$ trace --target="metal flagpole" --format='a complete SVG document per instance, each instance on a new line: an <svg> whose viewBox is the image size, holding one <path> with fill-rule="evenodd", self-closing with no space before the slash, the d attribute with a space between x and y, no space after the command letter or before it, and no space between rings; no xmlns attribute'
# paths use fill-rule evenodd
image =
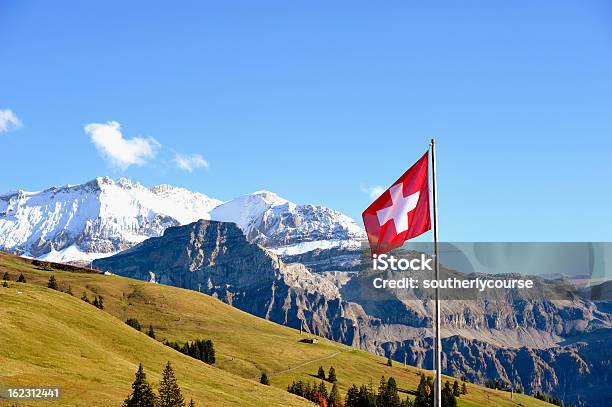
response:
<svg viewBox="0 0 612 407"><path fill-rule="evenodd" d="M434 391L434 407L442 407L441 400L441 357L440 308L439 289L435 289L435 331L434 354L434 368L435 372ZM438 238L437 205L437 195L435 153L435 139L431 139L431 155L433 202L433 229L434 251L435 280L439 280Z"/></svg>

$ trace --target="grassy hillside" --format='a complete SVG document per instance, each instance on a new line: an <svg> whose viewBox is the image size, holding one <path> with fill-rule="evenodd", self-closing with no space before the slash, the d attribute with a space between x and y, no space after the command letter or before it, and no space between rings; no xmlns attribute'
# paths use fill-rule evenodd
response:
<svg viewBox="0 0 612 407"><path fill-rule="evenodd" d="M1 385L50 385L63 387L63 401L52 405L89 406L120 406L129 391L138 363L142 362L150 382L156 387L160 379L160 373L166 361L170 360L185 396L198 401L200 406L289 405L309 405L281 390L264 386L210 366L183 355L129 327L109 314L66 294L30 284L11 283L9 288L0 287L0 381Z"/></svg>
<svg viewBox="0 0 612 407"><path fill-rule="evenodd" d="M287 399L286 387L293 379L313 380L320 364L327 371L332 364L337 372L339 386L343 395L351 383L362 384L371 381L376 385L382 375L395 377L400 388L411 392L416 388L421 370L395 363L393 367L386 366L386 359L324 339L315 345L300 342L306 335L292 329L254 317L203 294L183 289L137 281L115 276L53 270L53 267L34 266L27 260L0 253L0 272L8 271L14 281L21 271L27 279L28 293L45 301L18 302L28 297L8 296L13 311L12 324L0 336L0 340L12 345L0 349L0 384L19 379L22 384L35 374L44 377L49 364L57 379L76 392L85 391L82 396L88 400L100 394L95 388L104 388L97 380L112 389L118 400L127 395L139 356L147 358L145 367L155 383L165 360L176 360L186 364L177 367L177 377L188 376L182 382L186 394L198 399L216 401L221 402L225 396L224 380L231 380L232 397L253 398L261 397L259 405L275 405L269 397L284 405L297 405L295 399L283 400L279 394ZM216 369L183 356L121 323L129 317L136 317L145 327L152 323L158 338L181 341L208 338L214 341L217 354ZM495 405L500 406L544 406L548 404L523 395L515 395L512 401L508 393L468 384L468 394L459 399L459 406ZM106 338L112 332L108 346L102 354L109 356L109 361L92 351L99 346L90 342L97 336L92 332L79 334L79 340L74 340L65 331L82 325ZM44 288L34 288L31 284L45 286L50 274L54 274L62 291L71 288L76 298ZM63 320L53 305L54 300L78 310L78 317ZM78 299L85 292L91 299L95 294L104 296L105 310L100 311ZM45 351L46 341L59 356L69 347L75 354L75 360L59 360ZM41 343L30 350L18 345L29 330ZM253 384L264 371L271 377L271 384L277 391ZM19 376L12 373L25 362L30 371ZM18 311L22 308L36 314L35 322ZM5 291L0 291L0 312L5 312ZM242 405L258 405L250 400ZM106 372L101 380L97 372ZM215 388L219 393L208 393ZM62 364L60 370L53 364ZM47 309L42 306L51 301ZM82 318L88 323L80 324Z"/></svg>

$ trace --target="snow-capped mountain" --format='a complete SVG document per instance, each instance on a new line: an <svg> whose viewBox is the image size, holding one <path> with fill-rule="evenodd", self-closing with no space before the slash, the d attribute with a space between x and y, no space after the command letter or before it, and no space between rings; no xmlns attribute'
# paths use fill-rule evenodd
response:
<svg viewBox="0 0 612 407"><path fill-rule="evenodd" d="M358 246L357 242L364 236L361 228L356 224L354 220L340 212L326 207L310 205L297 205L282 198L272 192L266 191L260 191L239 197L218 206L211 211L211 220L236 223L243 231L250 242L260 244L281 255L294 255L304 253L316 249L326 249L343 246Z"/></svg>
<svg viewBox="0 0 612 407"><path fill-rule="evenodd" d="M201 219L208 219L210 210L222 202L204 195L168 185L161 185L150 188L123 178L116 180L104 177L76 186L54 187L35 193L20 191L0 196L0 248L49 261L86 261L107 256L135 245L150 237L160 236L167 227L181 225Z"/></svg>
<svg viewBox="0 0 612 407"><path fill-rule="evenodd" d="M236 223L243 231L249 241L263 245L282 255L294 255L317 249L356 246L355 241L363 236L363 232L352 219L337 211L320 206L294 204L270 192L256 192L224 203L200 193L169 185L158 185L150 188L123 178L117 180L101 177L83 184L72 186L54 187L38 192L21 191L0 195L0 249L14 252L44 260L64 262L88 262L94 259L108 256L131 247L151 237L160 236L166 228L190 223L200 219L209 219Z"/></svg>

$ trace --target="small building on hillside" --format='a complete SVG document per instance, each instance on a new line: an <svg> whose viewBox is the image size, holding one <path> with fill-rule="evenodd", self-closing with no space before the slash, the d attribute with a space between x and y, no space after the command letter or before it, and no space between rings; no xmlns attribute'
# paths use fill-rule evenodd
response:
<svg viewBox="0 0 612 407"><path fill-rule="evenodd" d="M318 339L313 337L314 338L307 338L300 340L300 342L312 344L314 344L318 343Z"/></svg>

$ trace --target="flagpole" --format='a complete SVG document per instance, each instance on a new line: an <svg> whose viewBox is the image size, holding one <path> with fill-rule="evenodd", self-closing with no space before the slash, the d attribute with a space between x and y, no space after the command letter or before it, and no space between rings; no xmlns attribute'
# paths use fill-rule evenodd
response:
<svg viewBox="0 0 612 407"><path fill-rule="evenodd" d="M434 354L434 368L435 372L434 391L434 407L442 407L441 400L441 361L440 308L439 289L435 288L435 331ZM431 155L433 202L433 230L434 252L435 279L439 280L438 238L437 205L436 163L435 162L435 139L432 138L430 146L431 148Z"/></svg>

